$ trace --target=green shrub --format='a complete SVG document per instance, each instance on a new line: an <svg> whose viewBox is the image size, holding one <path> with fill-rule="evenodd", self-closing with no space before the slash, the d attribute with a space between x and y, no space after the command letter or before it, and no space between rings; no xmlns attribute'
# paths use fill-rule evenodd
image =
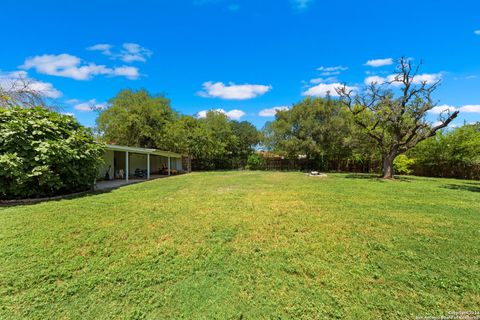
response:
<svg viewBox="0 0 480 320"><path fill-rule="evenodd" d="M0 109L0 198L5 199L35 197L49 196L85 190L92 186L102 161L103 145L96 142L90 129L83 127L71 116L63 115L40 107L27 109L17 107L9 109Z"/></svg>
<svg viewBox="0 0 480 320"><path fill-rule="evenodd" d="M261 170L265 169L265 161L263 157L255 153L252 154L248 156L247 162L246 169L251 170Z"/></svg>
<svg viewBox="0 0 480 320"><path fill-rule="evenodd" d="M407 153L408 157L416 159L413 169L415 175L421 175L443 177L451 177L465 179L480 179L480 122L472 124L467 124L457 128L445 130L421 142Z"/></svg>
<svg viewBox="0 0 480 320"><path fill-rule="evenodd" d="M404 154L400 154L402 155L397 156L394 161L394 172L397 174L411 174L412 172L411 166L415 163L415 160L410 158L406 155Z"/></svg>

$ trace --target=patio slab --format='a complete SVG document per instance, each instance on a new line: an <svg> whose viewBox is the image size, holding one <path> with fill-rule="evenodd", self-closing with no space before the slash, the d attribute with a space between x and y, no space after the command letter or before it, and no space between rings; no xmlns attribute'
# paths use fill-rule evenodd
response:
<svg viewBox="0 0 480 320"><path fill-rule="evenodd" d="M149 180L145 179L131 178L129 178L128 182L124 179L105 180L97 182L94 188L95 191L102 190L106 190L115 189L124 186L132 184L144 182L156 179L162 178L166 178L169 176L167 175L151 175Z"/></svg>

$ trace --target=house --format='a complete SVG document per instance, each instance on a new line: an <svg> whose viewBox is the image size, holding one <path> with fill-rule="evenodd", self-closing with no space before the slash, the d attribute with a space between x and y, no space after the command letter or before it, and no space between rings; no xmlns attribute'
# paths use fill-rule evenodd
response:
<svg viewBox="0 0 480 320"><path fill-rule="evenodd" d="M182 154L154 149L123 146L107 144L104 156L104 164L99 173L99 179L109 180L118 179L123 179L128 183L129 179L149 179L153 176L168 175L174 174L183 171Z"/></svg>

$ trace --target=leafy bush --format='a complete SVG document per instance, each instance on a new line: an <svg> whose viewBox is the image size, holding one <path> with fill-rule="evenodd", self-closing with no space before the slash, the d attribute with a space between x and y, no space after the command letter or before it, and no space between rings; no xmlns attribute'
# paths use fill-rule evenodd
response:
<svg viewBox="0 0 480 320"><path fill-rule="evenodd" d="M261 170L265 169L265 164L266 166L265 160L261 155L254 153L248 156L247 163L246 169L253 170Z"/></svg>
<svg viewBox="0 0 480 320"><path fill-rule="evenodd" d="M91 187L97 175L99 166L102 162L103 146L96 142L91 131L81 125L71 116L64 115L38 107L29 109L16 107L9 109L0 109L0 198L5 199L48 196L85 190Z"/></svg>
<svg viewBox="0 0 480 320"><path fill-rule="evenodd" d="M400 154L402 155L397 156L394 161L394 172L398 174L411 174L412 172L411 166L415 163L415 160L410 158L404 154Z"/></svg>
<svg viewBox="0 0 480 320"><path fill-rule="evenodd" d="M445 130L436 134L437 135L423 141L407 153L409 157L415 159L415 163L413 167L414 174L419 175L446 177L452 177L466 179L480 179L480 122L473 124L467 124L452 130Z"/></svg>

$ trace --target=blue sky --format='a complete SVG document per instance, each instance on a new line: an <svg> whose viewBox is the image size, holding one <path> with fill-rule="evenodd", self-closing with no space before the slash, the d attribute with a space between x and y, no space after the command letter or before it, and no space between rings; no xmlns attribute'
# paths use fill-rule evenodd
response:
<svg viewBox="0 0 480 320"><path fill-rule="evenodd" d="M163 93L172 101L172 107L181 113L195 115L209 109L223 109L231 118L250 121L259 127L272 118L272 108L290 106L308 94L320 96L340 82L360 89L368 77L377 81L388 78L394 68L393 62L401 56L412 57L416 61L423 60L422 77L428 81L443 80L435 95L443 109L457 109L462 110L454 125L480 120L480 4L476 1L392 1L254 0L100 1L23 1L3 0L0 21L2 48L0 52L0 82L18 74L35 80L36 86L63 106L63 112L73 113L84 125L93 126L97 115L88 109L91 104L102 105L122 88L146 89L153 93ZM431 112L429 119L433 122L437 115Z"/></svg>

